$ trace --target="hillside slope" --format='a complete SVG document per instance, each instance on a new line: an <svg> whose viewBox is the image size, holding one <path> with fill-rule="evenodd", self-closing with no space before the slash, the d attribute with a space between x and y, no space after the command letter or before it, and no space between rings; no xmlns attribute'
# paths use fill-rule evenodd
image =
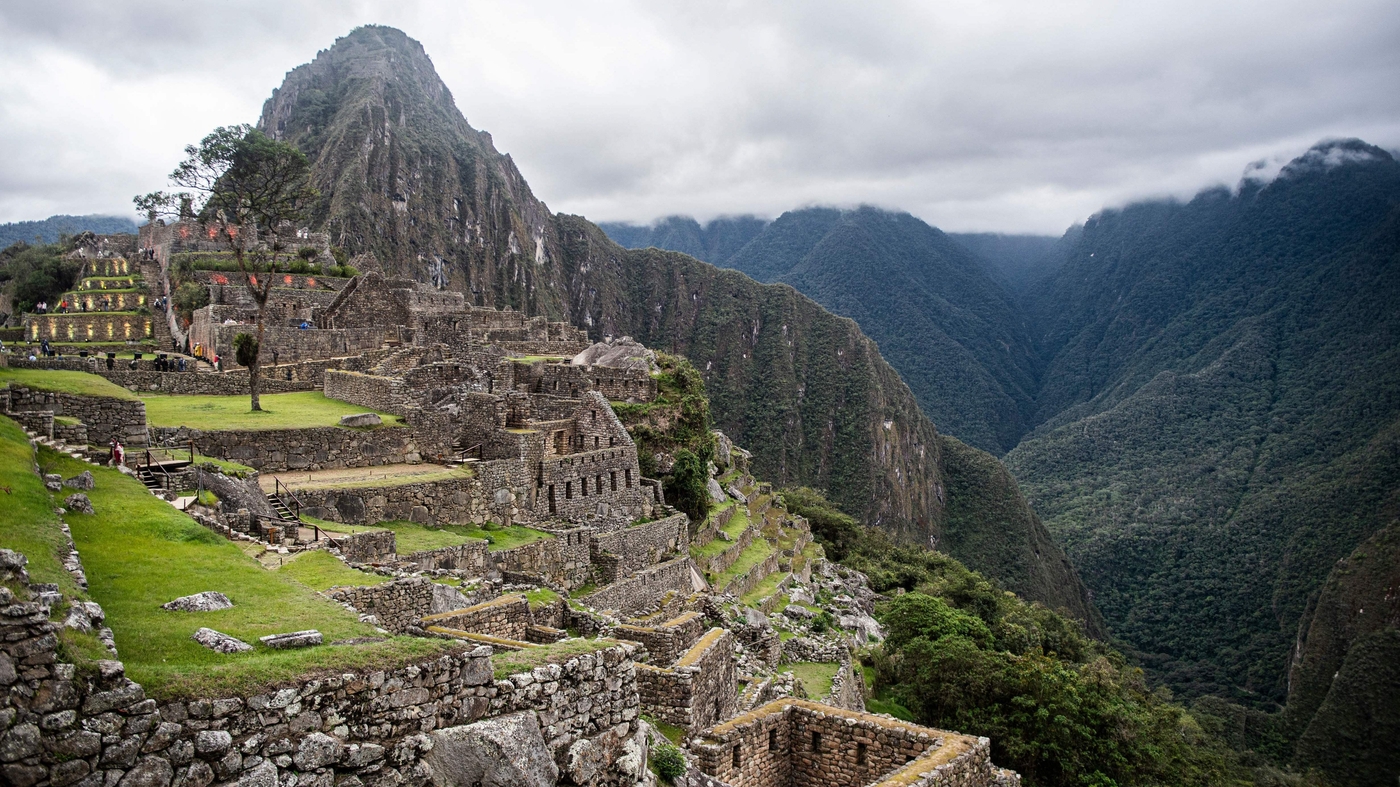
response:
<svg viewBox="0 0 1400 787"><path fill-rule="evenodd" d="M1006 457L1030 499L1081 569L1111 627L1180 691L1231 694L1266 705L1284 699L1287 657L1309 599L1334 563L1371 535L1396 506L1400 480L1400 264L1400 166L1384 151L1354 141L1325 143L1290 165L1274 183L1202 193L1189 203L1148 203L1103 213L1087 223L1063 267L1034 299L1050 360L1036 405L1041 427Z"/></svg>
<svg viewBox="0 0 1400 787"><path fill-rule="evenodd" d="M363 27L340 39L311 63L294 69L264 107L259 128L300 147L313 160L313 179L323 195L316 218L349 253L372 253L387 272L463 291L477 304L512 308L571 321L595 336L630 334L649 345L686 355L705 376L719 427L755 452L755 470L776 483L821 486L862 519L917 540L937 538L945 524L947 502L965 491L944 481L940 436L899 377L852 321L832 315L788 286L766 286L679 253L621 248L585 218L552 214L533 194L509 157L496 152L489 135L469 127L419 44L393 28ZM1094 624L1088 594L1061 556L1037 564L1031 544L1051 543L1037 519L1005 519L969 520L1025 548L1022 556L956 554L960 559L1036 599ZM973 512L991 512L1004 504L969 500ZM1033 582L1015 582L1022 563L1031 566ZM1008 506L1025 505L1012 486Z"/></svg>

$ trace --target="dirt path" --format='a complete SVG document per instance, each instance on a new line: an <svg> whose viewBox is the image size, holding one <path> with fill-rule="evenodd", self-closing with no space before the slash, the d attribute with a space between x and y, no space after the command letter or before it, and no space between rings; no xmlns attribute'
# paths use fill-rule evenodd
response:
<svg viewBox="0 0 1400 787"><path fill-rule="evenodd" d="M260 474L259 484L265 492L273 492L275 479L280 480L282 484L293 489L334 487L356 485L393 485L471 475L470 471L434 464L423 463L419 464L393 464L370 467L332 469L313 471L290 471Z"/></svg>

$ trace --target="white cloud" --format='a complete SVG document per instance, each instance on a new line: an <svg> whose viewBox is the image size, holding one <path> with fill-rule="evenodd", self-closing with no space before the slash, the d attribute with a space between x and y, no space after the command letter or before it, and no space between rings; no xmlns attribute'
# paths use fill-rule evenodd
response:
<svg viewBox="0 0 1400 787"><path fill-rule="evenodd" d="M489 131L552 208L606 220L750 212L771 215L802 204L866 202L908 210L946 229L1056 232L1102 207L1146 196L1188 195L1204 185L1236 182L1246 161L1299 153L1321 137L1358 136L1389 148L1400 144L1400 8L1389 0L1249 2L1112 2L658 3L527 0L508 4L217 2L87 0L0 7L0 149L0 220L39 218L53 212L128 211L129 195L159 187L184 145L218 124L252 120L285 71L308 60L358 23L390 23L422 41L471 124Z"/></svg>

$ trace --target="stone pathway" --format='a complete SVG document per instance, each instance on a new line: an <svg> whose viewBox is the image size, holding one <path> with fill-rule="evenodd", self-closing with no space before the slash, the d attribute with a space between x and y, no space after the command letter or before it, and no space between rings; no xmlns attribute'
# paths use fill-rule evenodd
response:
<svg viewBox="0 0 1400 787"><path fill-rule="evenodd" d="M264 492L274 492L274 480L280 480L283 485L294 490L308 488L331 488L339 486L362 484L378 484L391 485L411 483L424 477L441 477L453 472L453 468L435 464L422 463L418 464L392 464L358 468L342 468L312 471L292 471L260 474L259 483ZM467 471L457 471L464 477L470 476Z"/></svg>

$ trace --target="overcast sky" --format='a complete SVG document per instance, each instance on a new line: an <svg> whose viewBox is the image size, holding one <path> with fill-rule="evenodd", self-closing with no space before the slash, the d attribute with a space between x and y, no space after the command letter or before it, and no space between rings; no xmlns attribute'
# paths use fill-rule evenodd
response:
<svg viewBox="0 0 1400 787"><path fill-rule="evenodd" d="M1357 136L1392 150L1400 148L1400 3L1395 0L1098 2L635 2L619 1L394 2L0 0L0 222L42 218L55 213L131 213L131 195L162 187L181 150L216 125L256 121L262 103L287 72L360 23L392 24L422 42L471 125L489 131L551 208L603 220L649 221L663 215L776 214L803 205L869 203L907 210L949 231L1059 232L1103 207L1147 196L1187 195L1214 183L1235 184L1250 161L1293 157L1323 137Z"/></svg>

